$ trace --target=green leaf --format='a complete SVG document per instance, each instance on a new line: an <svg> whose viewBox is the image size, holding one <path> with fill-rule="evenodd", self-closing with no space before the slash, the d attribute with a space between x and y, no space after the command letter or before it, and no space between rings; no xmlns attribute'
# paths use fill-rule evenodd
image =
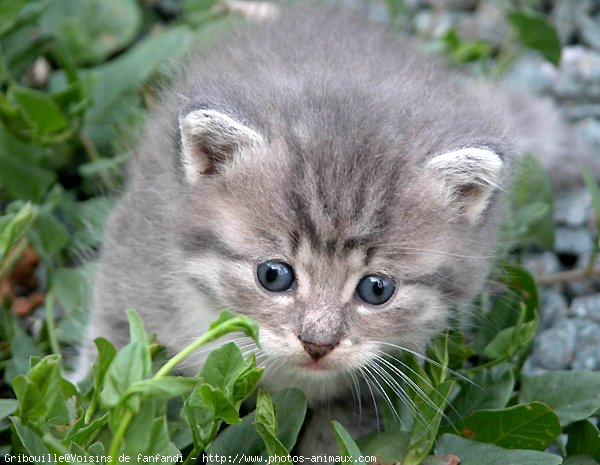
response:
<svg viewBox="0 0 600 465"><path fill-rule="evenodd" d="M139 344L147 345L148 342L142 319L135 309L127 309L126 313L129 325L130 333L130 341L134 343L141 343Z"/></svg>
<svg viewBox="0 0 600 465"><path fill-rule="evenodd" d="M491 359L512 357L516 353L530 344L534 337L537 329L537 321L527 322L516 326L504 329L497 334L483 350L483 355Z"/></svg>
<svg viewBox="0 0 600 465"><path fill-rule="evenodd" d="M61 268L54 270L51 285L51 290L64 309L65 313L60 320L56 333L59 341L72 344L79 343L81 339L81 334L85 331L86 323L88 319L88 307L91 295L91 287L92 277L94 270L93 264L87 264L76 268Z"/></svg>
<svg viewBox="0 0 600 465"><path fill-rule="evenodd" d="M57 254L67 245L70 239L69 233L65 227L54 216L51 212L46 209L40 209L39 213L33 226L30 231L31 241L37 252L47 257Z"/></svg>
<svg viewBox="0 0 600 465"><path fill-rule="evenodd" d="M74 2L70 0L54 0L52 5L41 18L40 25L44 34L55 36L58 42L58 47L65 49L78 64L92 64L101 62L111 54L123 48L133 40L141 25L141 12L136 0L78 0Z"/></svg>
<svg viewBox="0 0 600 465"><path fill-rule="evenodd" d="M28 200L39 203L45 194L56 180L56 174L40 166L42 160L47 154L46 149L34 144L27 144L16 138L6 130L5 126L0 121L0 183L12 197L27 201Z"/></svg>
<svg viewBox="0 0 600 465"><path fill-rule="evenodd" d="M558 67L560 65L561 51L561 43L555 28L544 16L533 11L527 10L510 9L508 12L508 19L513 28L517 31L522 44L526 47L540 52L546 59Z"/></svg>
<svg viewBox="0 0 600 465"><path fill-rule="evenodd" d="M98 146L110 145L114 140L116 127L135 118L135 111L141 107L141 102L138 91L139 87L159 71L164 70L165 64L185 54L191 42L191 31L186 27L179 26L168 29L158 33L148 35L133 47L115 59L89 71L94 77L94 85L92 91L93 106L88 109L85 116L85 131Z"/></svg>
<svg viewBox="0 0 600 465"><path fill-rule="evenodd" d="M269 456L285 458L291 460L289 453L283 445L277 438L274 434L267 429L264 424L258 423L254 423L255 428L258 433L263 441L266 447Z"/></svg>
<svg viewBox="0 0 600 465"><path fill-rule="evenodd" d="M198 382L192 378L169 376L158 378L151 378L136 382L129 386L125 395L139 394L145 399L160 397L176 397L190 393Z"/></svg>
<svg viewBox="0 0 600 465"><path fill-rule="evenodd" d="M593 457L595 460L600 461L600 432L596 426L587 420L583 420L571 424L568 428L568 440L566 448L568 455L587 455Z"/></svg>
<svg viewBox="0 0 600 465"><path fill-rule="evenodd" d="M343 457L351 457L355 463L361 463L363 455L355 442L345 428L337 421L332 422L338 446L340 453Z"/></svg>
<svg viewBox="0 0 600 465"><path fill-rule="evenodd" d="M107 424L110 415L107 413L88 424L85 424L85 417L82 416L69 432L65 439L65 442L73 442L83 446L85 444L92 440L102 427Z"/></svg>
<svg viewBox="0 0 600 465"><path fill-rule="evenodd" d="M0 399L0 421L6 418L16 410L18 406L17 400L13 399Z"/></svg>
<svg viewBox="0 0 600 465"><path fill-rule="evenodd" d="M118 352L114 358L107 371L104 380L104 384L100 396L101 405L108 408L116 406L123 395L131 384L146 378L149 374L150 362L148 351L146 345L139 342L131 342ZM137 411L139 407L139 399L133 397L128 399L128 404L131 410Z"/></svg>
<svg viewBox="0 0 600 465"><path fill-rule="evenodd" d="M277 435L277 426L274 407L270 395L265 391L259 388L256 404L256 418L255 422L263 425L270 434Z"/></svg>
<svg viewBox="0 0 600 465"><path fill-rule="evenodd" d="M521 386L519 394L519 403L526 403L538 401L547 405L559 416L560 424L564 426L577 421L584 420L595 414L600 408L600 372L594 372L582 370L574 370L570 371L558 371L535 375L523 375Z"/></svg>
<svg viewBox="0 0 600 465"><path fill-rule="evenodd" d="M425 368L434 385L442 384L446 379L448 372L446 368L449 363L449 353L448 349L449 339L449 332L446 331L433 339L427 347L426 356L430 359L438 363L425 362Z"/></svg>
<svg viewBox="0 0 600 465"><path fill-rule="evenodd" d="M451 422L455 422L469 415L476 410L491 409L498 409L506 406L513 392L515 381L514 371L515 367L509 363L503 363L478 373L474 376L471 383L465 382L457 396L452 401L452 408L449 410L448 415Z"/></svg>
<svg viewBox="0 0 600 465"><path fill-rule="evenodd" d="M17 105L25 119L30 125L33 132L32 137L37 138L64 130L68 125L67 119L59 107L49 95L29 88L17 86L12 86L8 91L8 98L10 102Z"/></svg>
<svg viewBox="0 0 600 465"><path fill-rule="evenodd" d="M38 348L29 334L24 330L19 322L12 320L12 334L10 338L10 345L12 356L5 370L4 377L8 383L12 383L15 376L26 374L29 370L29 361L32 356L43 356L43 354Z"/></svg>
<svg viewBox="0 0 600 465"><path fill-rule="evenodd" d="M562 462L562 457L552 454L537 451L521 450L509 450L490 444L486 444L480 443L449 434L443 434L439 440L435 449L436 455L453 454L460 458L460 465L553 465L560 465Z"/></svg>
<svg viewBox="0 0 600 465"><path fill-rule="evenodd" d="M494 49L488 44L480 40L470 41L465 41L460 39L455 29L451 29L440 38L444 49L454 63L461 64L482 60L490 57Z"/></svg>
<svg viewBox="0 0 600 465"><path fill-rule="evenodd" d="M504 233L509 237L504 238L510 248L513 244L522 245L533 243L545 249L552 249L554 241L553 194L549 176L545 168L537 158L527 153L521 158L517 171L514 175L510 193L510 198L512 214L507 220Z"/></svg>
<svg viewBox="0 0 600 465"><path fill-rule="evenodd" d="M21 419L14 416L10 418L13 424L14 429L21 443L29 454L35 456L44 456L45 454L49 454L49 451L40 438L32 429L22 423Z"/></svg>
<svg viewBox="0 0 600 465"><path fill-rule="evenodd" d="M209 329L213 329L217 328L222 324L231 320L237 319L237 324L233 327L238 330L246 333L250 337L258 344L258 334L259 330L257 322L253 319L226 311L222 311L219 316L218 319L211 323Z"/></svg>
<svg viewBox="0 0 600 465"><path fill-rule="evenodd" d="M243 372L247 370L247 366L241 352L235 343L229 342L211 352L203 365L198 377L201 382L209 383L213 386L222 390L227 393L231 393L233 386Z"/></svg>
<svg viewBox="0 0 600 465"><path fill-rule="evenodd" d="M417 420L413 422L412 428L410 432L410 440L409 449L405 460L409 463L421 463L429 453L434 443L440 423L450 395L455 384L454 380L447 380L434 388L422 385L422 391L425 395L418 393L414 390L410 394L416 410L412 414L418 416ZM423 399L426 395L427 399Z"/></svg>
<svg viewBox="0 0 600 465"><path fill-rule="evenodd" d="M441 432L455 432L461 436L481 442L494 444L509 449L526 449L543 451L551 445L555 438L561 434L561 427L558 417L545 404L534 402L529 404L513 406L505 409L491 410L479 410L455 423L442 429Z"/></svg>
<svg viewBox="0 0 600 465"><path fill-rule="evenodd" d="M180 452L171 441L169 437L169 433L167 424L167 420L165 416L163 416L154 419L150 431L150 436L148 446L144 451L144 455L148 457L153 456L172 457L181 456Z"/></svg>
<svg viewBox="0 0 600 465"><path fill-rule="evenodd" d="M28 0L0 0L0 35L3 35L13 27L19 17L21 11L26 4L27 4Z"/></svg>
<svg viewBox="0 0 600 465"><path fill-rule="evenodd" d="M31 204L32 203L26 203L15 215L7 215L0 217L0 226L2 227L0 230L0 264L13 245L26 233L33 223L35 219L35 212Z"/></svg>
<svg viewBox="0 0 600 465"><path fill-rule="evenodd" d="M229 424L239 423L240 421L238 409L233 404L230 400L219 388L215 388L208 384L201 384L199 388L200 393L205 403L212 409L214 418L218 420L222 420ZM190 401L190 407L194 407L193 401Z"/></svg>
<svg viewBox="0 0 600 465"><path fill-rule="evenodd" d="M294 389L285 389L272 394L278 432L277 438L287 450L291 450L296 442L305 417L307 405L303 392ZM232 425L221 432L207 450L207 453L226 455L239 453L268 456L264 443L253 425L255 418L255 411L243 418L241 423Z"/></svg>
<svg viewBox="0 0 600 465"><path fill-rule="evenodd" d="M409 446L410 436L408 432L401 432L381 431L368 434L360 438L357 442L358 447L365 456L374 456L386 463L401 463L406 455Z"/></svg>

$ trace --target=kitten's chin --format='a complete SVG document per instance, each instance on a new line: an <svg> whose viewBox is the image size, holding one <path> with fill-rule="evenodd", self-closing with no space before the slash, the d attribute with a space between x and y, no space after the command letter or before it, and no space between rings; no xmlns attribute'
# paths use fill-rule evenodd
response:
<svg viewBox="0 0 600 465"><path fill-rule="evenodd" d="M261 382L268 390L275 391L287 388L295 388L303 391L306 396L308 404L312 406L332 399L342 395L351 389L351 378L350 374L342 370L334 368L327 368L324 364L317 362L307 362L306 364L286 363L279 365L272 370L267 369L264 374Z"/></svg>

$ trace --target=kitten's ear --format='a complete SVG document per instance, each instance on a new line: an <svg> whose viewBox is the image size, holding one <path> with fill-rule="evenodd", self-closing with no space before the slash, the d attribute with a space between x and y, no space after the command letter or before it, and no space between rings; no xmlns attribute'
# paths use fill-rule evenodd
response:
<svg viewBox="0 0 600 465"><path fill-rule="evenodd" d="M474 223L478 220L485 209L493 192L501 187L504 170L504 163L498 154L491 150L483 148L471 147L473 148L464 148L436 156L427 163L427 167L432 170L444 182L449 201L457 210L466 215L469 220Z"/></svg>
<svg viewBox="0 0 600 465"><path fill-rule="evenodd" d="M209 175L217 173L220 165L230 160L238 150L244 147L260 143L263 139L257 132L223 113L216 110L206 109L200 109L189 113L179 118L179 122L186 180L191 183L195 183L201 175Z"/></svg>

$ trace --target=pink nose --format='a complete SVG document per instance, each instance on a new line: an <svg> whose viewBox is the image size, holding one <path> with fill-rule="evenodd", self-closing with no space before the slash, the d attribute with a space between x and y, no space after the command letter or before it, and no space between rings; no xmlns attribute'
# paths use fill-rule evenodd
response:
<svg viewBox="0 0 600 465"><path fill-rule="evenodd" d="M337 345L327 344L320 344L309 342L303 342L304 348L309 355L315 360L322 358L334 349Z"/></svg>

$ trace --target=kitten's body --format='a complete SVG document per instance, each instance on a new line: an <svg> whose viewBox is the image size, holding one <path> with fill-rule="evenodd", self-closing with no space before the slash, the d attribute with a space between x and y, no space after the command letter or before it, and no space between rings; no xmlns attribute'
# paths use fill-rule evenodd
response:
<svg viewBox="0 0 600 465"><path fill-rule="evenodd" d="M516 147L510 133L509 106L497 91L475 86L445 69L437 60L418 51L412 43L346 12L298 10L271 23L242 30L212 50L191 58L182 74L152 114L131 167L128 188L110 220L97 273L89 333L84 346L81 369L85 372L94 353L91 341L101 335L122 346L128 335L123 309L132 307L141 312L148 330L173 354L199 336L224 307L256 318L261 326L262 362L277 368L266 372L264 383L273 388L292 386L304 389L317 415L325 401L350 398L350 375L389 347L380 341L421 350L430 336L446 324L450 308L473 297L481 288L494 253L496 230L502 215L502 199ZM267 292L257 280L257 264L268 260L290 263L295 272L295 286L288 292ZM368 305L354 293L360 278L370 274L389 276L397 286L392 299L382 305ZM305 450L315 454L327 448L314 427L308 435L315 437ZM307 343L330 347L326 356L309 356ZM184 371L194 375L203 359L199 355Z"/></svg>

